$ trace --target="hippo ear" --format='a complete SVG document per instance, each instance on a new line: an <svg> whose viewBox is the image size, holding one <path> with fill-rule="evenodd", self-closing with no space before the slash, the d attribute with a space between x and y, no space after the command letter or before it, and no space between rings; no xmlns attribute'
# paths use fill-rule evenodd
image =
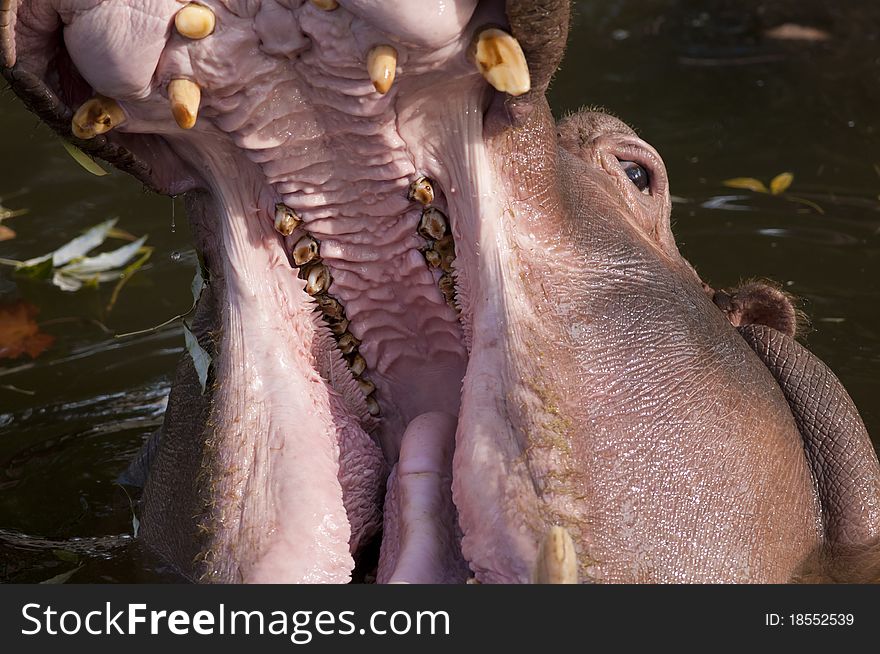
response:
<svg viewBox="0 0 880 654"><path fill-rule="evenodd" d="M571 5L570 0L507 0L506 10L512 33L522 48L527 60L531 77L531 91L517 100L527 102L536 97L543 97L553 75L559 66L565 50L569 28Z"/></svg>

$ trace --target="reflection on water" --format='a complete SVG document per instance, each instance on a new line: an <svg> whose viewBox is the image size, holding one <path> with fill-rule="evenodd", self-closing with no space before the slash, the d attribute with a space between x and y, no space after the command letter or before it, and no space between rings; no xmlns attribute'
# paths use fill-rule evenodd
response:
<svg viewBox="0 0 880 654"><path fill-rule="evenodd" d="M579 3L566 61L550 92L556 114L599 103L631 124L661 152L668 166L675 198L674 227L681 249L710 284L723 288L750 276L776 279L799 298L813 324L806 343L838 373L852 394L872 434L880 434L880 380L875 372L880 361L880 201L880 133L880 48L877 43L880 3L848 3L846 9L816 0L761 2L754 0L607 0ZM74 571L70 581L132 581L174 579L136 547L129 499L115 479L161 420L172 373L184 343L177 326L120 340L112 335L149 328L189 309L194 257L179 207L169 199L143 193L138 184L118 173L100 179L88 176L70 160L54 137L8 95L0 96L0 119L4 135L0 165L0 205L6 209L28 208L29 214L4 221L17 237L0 243L0 258L23 259L47 252L98 222L118 215L121 227L136 235L148 233L155 252L149 265L131 280L111 313L106 310L109 288L66 294L45 283L14 281L0 269L0 302L22 298L39 307L41 328L56 338L52 348L37 359L0 360L0 581L42 581ZM781 197L729 188L722 182L735 176L769 180L784 170L795 174L793 185ZM768 36L785 23L814 29L809 40L782 40Z"/></svg>

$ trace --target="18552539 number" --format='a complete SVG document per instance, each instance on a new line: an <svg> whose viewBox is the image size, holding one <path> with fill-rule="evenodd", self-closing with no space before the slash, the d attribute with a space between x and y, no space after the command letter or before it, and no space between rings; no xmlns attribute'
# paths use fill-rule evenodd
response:
<svg viewBox="0 0 880 654"><path fill-rule="evenodd" d="M850 613L793 613L786 615L782 615L775 613L767 613L765 616L765 626L852 626L855 621L854 614Z"/></svg>
<svg viewBox="0 0 880 654"><path fill-rule="evenodd" d="M854 623L854 614L802 613L794 613L789 615L790 624L793 626L852 626Z"/></svg>

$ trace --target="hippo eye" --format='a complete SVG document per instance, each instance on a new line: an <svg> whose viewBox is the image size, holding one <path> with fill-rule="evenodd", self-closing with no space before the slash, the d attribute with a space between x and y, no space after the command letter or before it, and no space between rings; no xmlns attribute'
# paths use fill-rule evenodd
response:
<svg viewBox="0 0 880 654"><path fill-rule="evenodd" d="M646 170L637 163L629 161L621 161L620 163L629 178L638 189L642 192L646 192L650 186L650 178Z"/></svg>

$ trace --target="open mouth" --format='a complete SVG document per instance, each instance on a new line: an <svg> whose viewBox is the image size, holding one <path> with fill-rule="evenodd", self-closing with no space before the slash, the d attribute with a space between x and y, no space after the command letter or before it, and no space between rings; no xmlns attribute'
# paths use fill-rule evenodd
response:
<svg viewBox="0 0 880 654"><path fill-rule="evenodd" d="M505 357L504 345L493 331L505 314L506 230L520 207L510 170L523 164L506 157L506 131L531 118L531 87L540 99L566 35L567 3L437 2L418 3L320 2L155 2L139 18L127 3L101 3L87 10L48 2L19 7L9 0L2 4L8 59L11 84L41 89L45 105L33 107L84 146L167 194L191 192L190 216L209 276L210 301L203 301L201 343L213 356L206 421L187 425L203 442L198 474L203 500L197 521L202 553L194 574L215 581L346 581L370 542L383 533L378 581L463 581L474 575L464 557L457 505L468 498L453 498L453 454L456 431L483 429L498 417L492 409ZM532 76L524 48L543 52Z"/></svg>

